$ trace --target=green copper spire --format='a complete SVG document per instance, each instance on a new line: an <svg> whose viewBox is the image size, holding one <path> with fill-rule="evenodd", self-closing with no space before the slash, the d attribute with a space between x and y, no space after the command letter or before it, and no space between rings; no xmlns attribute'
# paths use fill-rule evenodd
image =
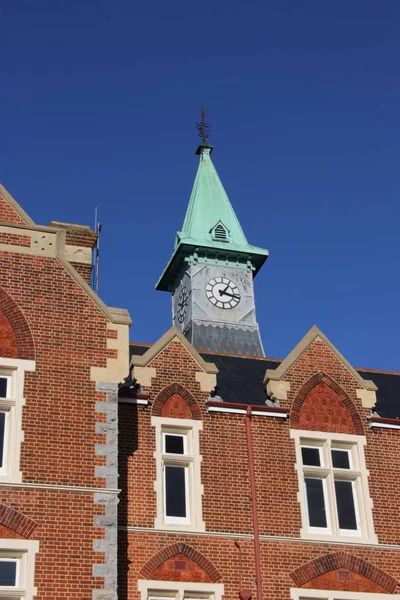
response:
<svg viewBox="0 0 400 600"><path fill-rule="evenodd" d="M223 264L252 270L256 273L262 265L268 256L268 250L249 245L217 172L211 159L212 147L207 144L207 135L205 131L204 114L201 127L202 144L198 148L196 152L200 158L199 165L182 229L176 234L175 250L167 266L157 284L156 289L165 291L172 290L176 279L182 267L189 262L197 262L207 264Z"/></svg>
<svg viewBox="0 0 400 600"><path fill-rule="evenodd" d="M209 247L217 247L218 242L213 234L214 229L219 223L226 232L226 239L223 243L224 250L228 243L230 248L241 251L248 252L249 245L211 159L211 147L200 146L198 152L200 156L200 162L183 225L182 231L178 233L178 237L181 241L186 240Z"/></svg>

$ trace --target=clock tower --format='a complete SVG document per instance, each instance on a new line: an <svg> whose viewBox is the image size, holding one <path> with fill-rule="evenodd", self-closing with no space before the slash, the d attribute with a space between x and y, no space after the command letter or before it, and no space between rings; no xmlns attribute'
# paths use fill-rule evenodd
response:
<svg viewBox="0 0 400 600"><path fill-rule="evenodd" d="M195 153L199 156L199 165L182 229L176 235L174 252L156 286L158 290L172 292L173 324L183 333L196 349L246 355L265 356L256 319L253 279L269 255L267 250L249 245L211 159L213 147L208 144L208 127L204 120L204 111L202 111L202 122L197 125L203 141Z"/></svg>

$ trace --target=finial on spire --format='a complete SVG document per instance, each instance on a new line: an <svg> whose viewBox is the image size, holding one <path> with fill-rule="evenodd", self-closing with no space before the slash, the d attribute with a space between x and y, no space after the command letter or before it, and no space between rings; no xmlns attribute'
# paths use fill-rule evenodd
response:
<svg viewBox="0 0 400 600"><path fill-rule="evenodd" d="M211 125L205 122L205 114L204 105L203 105L200 112L201 118L201 122L196 122L196 127L199 133L199 137L201 137L202 141L201 145L197 148L196 154L201 154L200 150L204 147L213 149L208 143L209 132Z"/></svg>
<svg viewBox="0 0 400 600"><path fill-rule="evenodd" d="M196 127L199 133L199 135L202 139L202 145L206 146L208 145L207 140L209 136L210 124L206 123L205 120L205 114L204 105L203 105L200 112L201 116L201 122L196 122Z"/></svg>

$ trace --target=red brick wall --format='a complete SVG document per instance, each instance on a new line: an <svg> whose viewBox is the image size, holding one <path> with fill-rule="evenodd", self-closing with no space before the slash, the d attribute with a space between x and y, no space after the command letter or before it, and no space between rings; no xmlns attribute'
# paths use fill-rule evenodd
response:
<svg viewBox="0 0 400 600"><path fill-rule="evenodd" d="M161 415L162 417L179 418L193 419L192 411L188 405L182 397L178 394L172 394L165 402L162 408Z"/></svg>
<svg viewBox="0 0 400 600"><path fill-rule="evenodd" d="M346 570L335 570L315 578L303 586L302 587L309 589L335 590L355 592L372 593L385 593L385 589L375 582L357 573Z"/></svg>
<svg viewBox="0 0 400 600"><path fill-rule="evenodd" d="M73 267L85 281L90 287L91 284L91 279L92 265L90 264L85 264L81 263L71 262L71 264Z"/></svg>
<svg viewBox="0 0 400 600"><path fill-rule="evenodd" d="M180 553L167 560L150 574L149 578L154 580L175 581L208 582L212 582L211 578L198 563L185 556L184 554Z"/></svg>
<svg viewBox="0 0 400 600"><path fill-rule="evenodd" d="M104 480L94 478L94 466L100 462L94 453L94 442L102 442L102 436L95 436L95 421L102 419L95 412L96 395L94 382L90 382L90 366L106 366L106 318L58 261L41 257L32 257L24 254L0 253L0 285L19 305L31 329L36 349L36 372L26 374L25 394L29 399L23 413L23 427L25 435L21 465L25 480L104 487ZM21 286L20 281L29 281L29 285ZM15 271L21 279L15 279Z"/></svg>
<svg viewBox="0 0 400 600"><path fill-rule="evenodd" d="M95 443L105 443L105 435L95 434L95 422L105 421L106 415L95 411L96 400L105 400L105 394L95 392L95 382L90 381L90 366L106 367L107 318L56 259L0 251L0 311L6 302L8 313L15 305L17 323L22 324L32 337L34 344L34 356L18 356L24 358L36 358L36 371L27 373L25 379L23 418L24 441L22 445L21 466L24 482L43 484L105 488L105 479L94 476L95 466L105 465L105 457L95 455ZM93 551L93 539L104 537L104 529L93 527L94 516L104 514L105 508L93 504L93 492L48 490L35 488L6 488L0 486L1 503L14 508L39 524L32 538L40 541L39 555L37 555L35 584L38 589L38 600L88 600L92 598L92 589L104 587L104 579L92 577L93 563L104 563L104 554ZM15 327L12 332L2 312L0 314L1 356L14 356L20 333ZM14 211L5 203L0 202L0 221L22 222ZM22 353L29 343L23 340Z"/></svg>
<svg viewBox="0 0 400 600"><path fill-rule="evenodd" d="M194 373L201 369L181 344L172 343L150 363L158 373L150 388L145 388L154 403L153 409L126 404L120 404L120 481L123 491L120 507L120 525L150 529L121 532L120 581L122 598L138 599L137 580L144 565L159 550L180 541L190 545L210 560L222 575L221 582L225 584L225 598L236 598L239 590L239 552L234 543L239 533L243 556L243 588L249 587L256 598L250 490L245 428L242 415L208 414L206 406L207 393L201 392ZM341 551L359 557L400 580L400 548L308 542L300 540L301 517L298 499L298 479L294 467L296 461L294 443L289 434L290 422L275 418L252 417L253 444L260 534L267 537L261 540L264 598L270 600L290 599L289 589L296 586L290 574L315 558ZM316 341L291 368L284 378L291 384L288 400L280 403L290 409L306 383L320 371L326 374L304 396L296 426L354 433L355 423L367 436L366 459L370 474L370 490L374 503L374 522L380 543L397 545L400 538L398 514L400 503L400 460L398 432L373 433L364 425L369 410L363 408L355 392L361 385L325 344ZM173 382L181 385L195 398L201 411L204 429L200 433L200 447L202 456L201 477L204 486L203 513L207 535L162 533L152 533L156 511L155 476L155 434L150 422L152 409L162 414L158 399L162 390ZM313 581L315 586L375 592L382 591L381 582L350 569L350 580L339 579L335 570ZM393 457L390 470L387 469L387 456ZM128 554L129 570L126 562L126 550Z"/></svg>
<svg viewBox="0 0 400 600"><path fill-rule="evenodd" d="M8 244L16 246L30 247L31 243L31 238L28 236L22 234L18 235L19 234L0 232L0 244Z"/></svg>
<svg viewBox="0 0 400 600"><path fill-rule="evenodd" d="M25 224L24 220L20 217L10 205L9 203L5 201L2 195L0 193L0 222L12 225L21 224Z"/></svg>
<svg viewBox="0 0 400 600"><path fill-rule="evenodd" d="M330 432L337 432L349 434L356 434L355 427L349 411L339 396L327 383L321 382L314 387L308 394L301 408L300 413L298 428L308 430Z"/></svg>
<svg viewBox="0 0 400 600"><path fill-rule="evenodd" d="M15 337L11 326L4 313L0 311L0 356L11 358L17 358L17 349Z"/></svg>

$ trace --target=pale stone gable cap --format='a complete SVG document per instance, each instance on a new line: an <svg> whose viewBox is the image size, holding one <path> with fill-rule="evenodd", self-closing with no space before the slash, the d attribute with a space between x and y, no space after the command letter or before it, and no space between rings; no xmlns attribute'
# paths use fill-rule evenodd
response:
<svg viewBox="0 0 400 600"><path fill-rule="evenodd" d="M213 363L206 362L178 329L173 325L165 334L142 355L133 355L131 359L131 366L143 367L148 365L170 342L177 338L203 370L205 372L211 374L216 374L219 372L217 366Z"/></svg>
<svg viewBox="0 0 400 600"><path fill-rule="evenodd" d="M371 391L375 391L378 389L374 382L370 380L364 380L361 376L351 365L322 332L315 324L309 331L281 363L275 370L267 369L264 379L264 384L268 381L279 381L288 371L295 362L308 347L318 338L322 340L350 372L357 381L361 384L364 389Z"/></svg>

